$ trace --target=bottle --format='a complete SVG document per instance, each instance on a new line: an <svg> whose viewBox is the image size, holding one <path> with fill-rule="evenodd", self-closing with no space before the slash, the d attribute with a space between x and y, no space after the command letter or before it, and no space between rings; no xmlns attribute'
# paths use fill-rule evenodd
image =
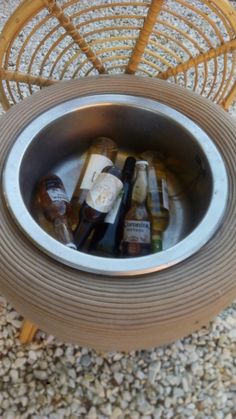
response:
<svg viewBox="0 0 236 419"><path fill-rule="evenodd" d="M155 156L155 152L148 151L142 154L142 157L145 156L149 162L148 173L148 197L147 202L149 211L151 215L152 229L152 251L155 252L161 251L163 249L162 242L162 234L168 226L169 220L169 200L167 180L167 175L165 166L159 158Z"/></svg>
<svg viewBox="0 0 236 419"><path fill-rule="evenodd" d="M74 235L74 239L78 250L80 250L86 241L96 225L103 222L107 213L111 210L124 185L121 180L121 171L114 166L108 166L102 170L92 185L81 208L79 217L80 221Z"/></svg>
<svg viewBox="0 0 236 419"><path fill-rule="evenodd" d="M147 161L136 161L136 177L132 191L131 206L125 217L123 231L122 254L126 257L134 257L143 256L151 253L151 222L146 203L147 199L148 187L147 171L148 163Z"/></svg>
<svg viewBox="0 0 236 419"><path fill-rule="evenodd" d="M89 253L101 256L119 257L120 253L120 244L122 237L122 228L125 214L130 207L132 183L136 159L130 156L126 158L121 175L121 179L123 183L123 190L117 199L111 211L106 216L103 223L96 226L89 247Z"/></svg>
<svg viewBox="0 0 236 419"><path fill-rule="evenodd" d="M68 218L70 211L70 204L63 184L61 179L57 176L53 174L50 174L41 180L38 190L38 201L46 218L49 222L53 224L53 228L55 235L57 239L68 247L75 249L77 249L73 241L73 235L68 223Z"/></svg>
<svg viewBox="0 0 236 419"><path fill-rule="evenodd" d="M76 186L71 200L71 205L72 209L70 217L70 224L73 231L74 231L78 224L79 218L79 210L85 199L88 191L91 187L93 183L98 175L105 167L113 165L118 151L116 143L112 140L106 137L99 137L94 139L88 151L87 156L84 163Z"/></svg>

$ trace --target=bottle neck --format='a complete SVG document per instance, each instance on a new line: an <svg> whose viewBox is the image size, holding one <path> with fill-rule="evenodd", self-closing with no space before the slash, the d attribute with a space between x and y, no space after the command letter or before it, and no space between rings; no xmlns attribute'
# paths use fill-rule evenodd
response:
<svg viewBox="0 0 236 419"><path fill-rule="evenodd" d="M139 167L137 171L136 178L133 189L132 196L132 202L136 203L141 204L145 203L147 197L148 187L147 171L146 167Z"/></svg>
<svg viewBox="0 0 236 419"><path fill-rule="evenodd" d="M75 249L76 249L76 245L75 247L73 236L68 224L68 222L65 216L59 216L61 217L56 217L53 223L56 236L59 241L64 244L68 247Z"/></svg>

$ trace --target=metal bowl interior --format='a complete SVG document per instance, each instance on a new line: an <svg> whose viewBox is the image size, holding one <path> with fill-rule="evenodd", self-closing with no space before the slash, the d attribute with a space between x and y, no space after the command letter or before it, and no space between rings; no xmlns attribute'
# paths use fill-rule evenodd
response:
<svg viewBox="0 0 236 419"><path fill-rule="evenodd" d="M51 257L67 265L77 269L104 275L137 275L164 269L182 261L196 252L210 239L220 225L227 205L228 185L226 169L220 154L211 138L198 126L194 122L172 108L152 100L130 95L106 94L83 97L62 103L44 112L24 128L11 149L6 162L3 175L3 188L8 207L17 224L33 243ZM163 237L163 251L158 253L139 258L121 259L97 257L67 248L57 241L40 211L34 204L35 189L39 179L49 172L54 172L63 179L69 198L73 192L89 145L92 139L100 135L113 138L119 146L119 152L116 164L121 167L127 155L136 155L148 149L157 150L163 154L167 168L170 203L170 223Z"/></svg>

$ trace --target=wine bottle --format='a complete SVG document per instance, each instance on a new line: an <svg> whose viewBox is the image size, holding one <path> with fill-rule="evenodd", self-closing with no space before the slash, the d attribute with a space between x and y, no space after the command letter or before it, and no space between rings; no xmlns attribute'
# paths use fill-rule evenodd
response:
<svg viewBox="0 0 236 419"><path fill-rule="evenodd" d="M70 222L73 232L78 224L80 208L84 201L89 190L96 179L98 175L105 167L113 165L118 151L116 143L112 140L106 137L99 137L94 139L89 149L76 186L73 194L71 200L71 205L72 209L70 217Z"/></svg>
<svg viewBox="0 0 236 419"><path fill-rule="evenodd" d="M123 257L134 257L143 256L151 253L151 222L147 207L148 180L147 173L148 161L136 161L136 177L132 191L131 206L125 217L123 230L122 253Z"/></svg>
<svg viewBox="0 0 236 419"><path fill-rule="evenodd" d="M103 223L99 224L95 227L94 233L91 240L89 248L89 253L106 257L118 257L120 254L120 244L122 237L122 228L125 214L130 206L131 199L132 181L136 159L130 156L126 158L121 175L121 179L123 183L123 189L116 201L111 211L106 216Z"/></svg>
<svg viewBox="0 0 236 419"><path fill-rule="evenodd" d="M85 200L81 207L79 217L80 221L74 235L74 239L78 250L83 246L96 225L103 222L107 213L111 210L117 198L122 190L123 184L121 180L121 171L114 166L108 166L99 174L89 190Z"/></svg>
<svg viewBox="0 0 236 419"><path fill-rule="evenodd" d="M149 163L148 172L148 200L147 198L148 209L151 215L152 231L152 250L154 253L163 250L163 233L167 227L169 222L169 200L166 169L164 164L154 151L147 151L142 153L142 157L147 159Z"/></svg>
<svg viewBox="0 0 236 419"><path fill-rule="evenodd" d="M53 224L53 228L55 235L57 239L68 247L75 249L77 249L73 241L73 235L68 222L68 216L69 216L71 207L62 181L59 177L54 174L50 174L43 178L39 184L38 191L38 201L41 208L46 218L49 222Z"/></svg>

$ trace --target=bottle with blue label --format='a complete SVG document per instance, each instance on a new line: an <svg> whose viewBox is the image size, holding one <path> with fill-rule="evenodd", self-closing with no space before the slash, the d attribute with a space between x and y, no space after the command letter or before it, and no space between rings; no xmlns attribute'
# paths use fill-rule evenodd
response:
<svg viewBox="0 0 236 419"><path fill-rule="evenodd" d="M131 202L131 206L126 215L124 221L122 247L122 253L123 257L138 257L147 255L151 253L151 221L147 206L148 182L148 177L147 173L148 163L147 161L136 161L136 176L132 192Z"/></svg>
<svg viewBox="0 0 236 419"><path fill-rule="evenodd" d="M61 179L57 175L53 174L49 174L40 181L38 189L38 193L37 200L40 207L46 219L52 225L55 237L59 241L65 245L70 248L76 249L73 239L73 235L68 222L68 218L70 214L71 209L68 197L67 196L65 188Z"/></svg>

